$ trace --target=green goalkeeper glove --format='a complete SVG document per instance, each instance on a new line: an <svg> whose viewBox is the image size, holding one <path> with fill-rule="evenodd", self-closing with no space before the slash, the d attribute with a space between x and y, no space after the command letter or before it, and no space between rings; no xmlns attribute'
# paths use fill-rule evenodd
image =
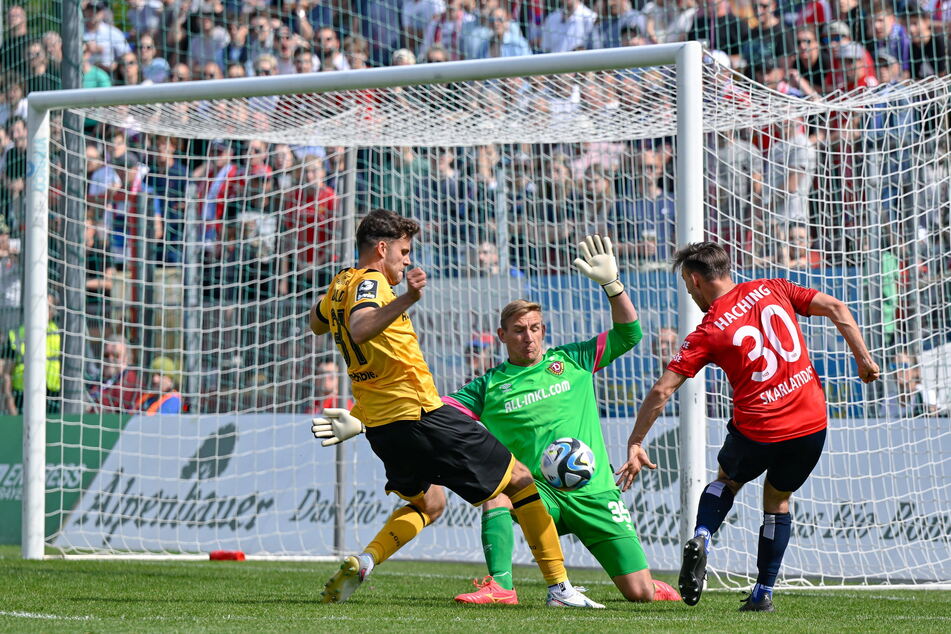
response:
<svg viewBox="0 0 951 634"><path fill-rule="evenodd" d="M351 415L348 410L340 408L327 408L322 411L322 415L313 419L312 432L315 438L327 438L321 442L321 446L330 446L344 441L365 432L365 426L359 419Z"/></svg>
<svg viewBox="0 0 951 634"><path fill-rule="evenodd" d="M619 281L617 264L610 238L594 235L586 237L578 246L581 256L573 260L573 265L582 273L602 286L608 297L614 297L624 292L624 285Z"/></svg>

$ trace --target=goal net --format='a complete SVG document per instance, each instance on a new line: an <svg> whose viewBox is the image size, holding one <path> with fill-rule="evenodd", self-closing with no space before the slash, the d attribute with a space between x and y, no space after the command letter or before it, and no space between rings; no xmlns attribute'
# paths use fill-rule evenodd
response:
<svg viewBox="0 0 951 634"><path fill-rule="evenodd" d="M216 81L196 100L53 109L49 124L49 178L32 183L49 200L47 289L50 312L45 370L47 397L30 405L47 413L44 547L52 554L200 554L221 548L271 556L331 556L363 547L399 501L385 496L383 468L361 438L335 449L323 448L310 435L310 413L349 401L345 364L330 339L309 333L307 313L336 271L354 262L353 228L367 210L381 206L415 218L423 225L412 256L431 280L411 317L441 394L448 394L504 357L494 334L501 306L520 296L542 303L552 345L592 337L611 326L608 305L599 289L571 269L576 243L588 233L609 235L645 331L643 342L596 377L609 453L619 465L637 407L689 328L667 260L678 244L677 183L695 183L703 204L703 235L728 247L738 280L781 276L847 300L884 372L881 383L865 387L857 380L850 353L828 320L800 319L814 364L827 392L830 430L824 458L793 502L794 532L783 566L785 583L929 583L951 581L951 501L949 201L948 79L890 86L824 101L802 100L750 82L705 58L702 79L703 160L695 174L678 174L677 71L673 64L566 73L403 86L386 85L387 70L346 74L354 89L263 96L261 79L247 97L220 99ZM675 397L650 435L648 451L658 464L625 498L653 569L679 568L681 515L691 525L694 509L681 509L680 402ZM754 570L762 491L753 483L744 489L713 546L710 569L726 583L748 583ZM396 556L415 559L480 560L480 512L451 494L446 515ZM729 387L720 371L710 368L698 381L707 403L695 422L704 438L705 480L712 480L731 405ZM597 566L580 542L563 539L568 566ZM517 561L530 562L528 549L518 545Z"/></svg>

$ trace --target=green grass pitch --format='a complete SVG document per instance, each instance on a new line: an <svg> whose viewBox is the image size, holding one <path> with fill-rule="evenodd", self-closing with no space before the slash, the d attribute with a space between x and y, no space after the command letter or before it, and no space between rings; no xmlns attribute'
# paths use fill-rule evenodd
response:
<svg viewBox="0 0 951 634"><path fill-rule="evenodd" d="M451 600L455 594L472 588L470 579L484 575L483 565L391 561L380 567L346 604L324 605L317 603L323 583L337 567L329 563L236 562L22 561L14 548L0 548L0 631L45 632L241 631L390 632L630 632L634 631L785 632L951 632L951 591L854 590L776 592L777 614L737 614L741 594L729 591L707 592L698 606L691 608L677 601L638 606L623 601L603 572L587 569L571 570L574 582L588 586L590 597L607 605L605 610L567 610L544 607L545 587L536 568L518 567L515 573L521 606L459 606ZM674 575L657 575L673 584Z"/></svg>

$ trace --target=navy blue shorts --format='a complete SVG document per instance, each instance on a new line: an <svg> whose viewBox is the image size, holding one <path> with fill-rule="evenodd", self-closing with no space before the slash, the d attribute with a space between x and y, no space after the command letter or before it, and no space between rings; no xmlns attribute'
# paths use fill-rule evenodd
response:
<svg viewBox="0 0 951 634"><path fill-rule="evenodd" d="M728 427L728 434L718 455L718 463L729 479L739 483L745 483L755 479L765 472L767 481L778 491L793 492L800 488L814 469L822 453L826 437L826 429L806 436L773 443L764 443L752 441L744 436L730 423Z"/></svg>

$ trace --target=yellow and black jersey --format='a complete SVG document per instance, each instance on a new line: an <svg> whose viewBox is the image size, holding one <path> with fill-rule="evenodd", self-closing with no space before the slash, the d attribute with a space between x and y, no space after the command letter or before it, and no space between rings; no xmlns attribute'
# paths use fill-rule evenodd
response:
<svg viewBox="0 0 951 634"><path fill-rule="evenodd" d="M369 341L356 345L350 333L350 318L355 311L385 306L397 297L383 274L375 270L347 268L336 274L318 308L318 317L328 325L340 352L346 362L356 403L352 413L370 427L383 425L399 420L419 420L422 411L431 411L442 406L433 378L420 350L417 337L409 317L405 312L390 323L384 331Z"/></svg>

